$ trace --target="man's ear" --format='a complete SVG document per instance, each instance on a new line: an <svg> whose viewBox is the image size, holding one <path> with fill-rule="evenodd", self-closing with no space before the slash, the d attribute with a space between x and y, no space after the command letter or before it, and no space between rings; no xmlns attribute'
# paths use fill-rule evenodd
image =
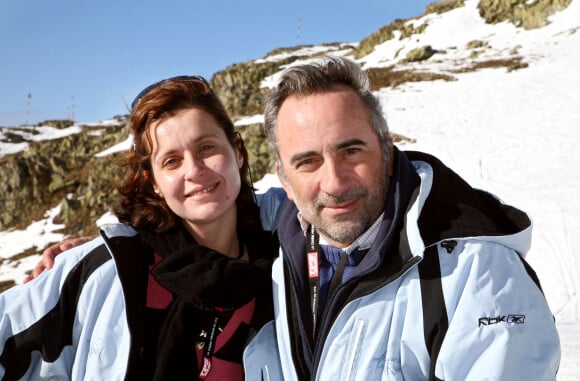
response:
<svg viewBox="0 0 580 381"><path fill-rule="evenodd" d="M276 159L275 169L281 184L285 191L289 200L293 200L292 191L287 179L284 174L280 162Z"/></svg>
<svg viewBox="0 0 580 381"><path fill-rule="evenodd" d="M390 151L390 159L388 163L387 173L389 177L392 176L394 169L394 160L393 156L394 150L394 144L392 136L388 133L383 137L383 138L388 150Z"/></svg>

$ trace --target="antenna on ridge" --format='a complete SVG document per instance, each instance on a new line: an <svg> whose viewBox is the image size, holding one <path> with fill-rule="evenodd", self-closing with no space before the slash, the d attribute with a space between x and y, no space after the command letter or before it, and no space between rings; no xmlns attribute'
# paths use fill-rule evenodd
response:
<svg viewBox="0 0 580 381"><path fill-rule="evenodd" d="M27 125L29 124L30 112L31 104L31 100L32 96L31 93L28 93L27 100L26 116L26 120L25 125Z"/></svg>
<svg viewBox="0 0 580 381"><path fill-rule="evenodd" d="M302 24L303 22L301 18L298 19L297 27L296 44L296 45L300 45L301 30Z"/></svg>
<svg viewBox="0 0 580 381"><path fill-rule="evenodd" d="M69 115L69 120L73 122L75 121L75 105L74 100L75 102L74 96L71 96L71 103Z"/></svg>

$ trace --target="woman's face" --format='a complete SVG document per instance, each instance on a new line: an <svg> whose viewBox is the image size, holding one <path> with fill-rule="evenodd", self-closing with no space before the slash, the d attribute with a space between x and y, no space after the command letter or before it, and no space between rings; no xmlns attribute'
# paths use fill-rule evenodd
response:
<svg viewBox="0 0 580 381"><path fill-rule="evenodd" d="M179 111L174 115L160 120L152 124L150 131L153 144L151 162L155 192L165 199L170 209L196 231L205 225L217 223L236 223L236 214L235 201L239 193L241 185L239 170L243 163L243 159L239 151L232 146L212 115L200 109L191 108Z"/></svg>

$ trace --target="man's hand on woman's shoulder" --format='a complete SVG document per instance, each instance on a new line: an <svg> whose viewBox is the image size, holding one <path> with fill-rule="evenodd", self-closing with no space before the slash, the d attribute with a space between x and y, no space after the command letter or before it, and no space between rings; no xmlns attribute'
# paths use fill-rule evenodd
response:
<svg viewBox="0 0 580 381"><path fill-rule="evenodd" d="M85 236L81 237L66 239L49 247L43 251L41 258L34 268L31 273L24 278L23 282L26 283L40 275L45 270L51 269L53 266L55 257L63 252L85 243L95 238L92 236Z"/></svg>

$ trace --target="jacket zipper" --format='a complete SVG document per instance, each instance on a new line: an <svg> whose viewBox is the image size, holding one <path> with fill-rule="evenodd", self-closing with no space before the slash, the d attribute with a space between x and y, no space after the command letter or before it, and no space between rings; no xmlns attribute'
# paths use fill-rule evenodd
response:
<svg viewBox="0 0 580 381"><path fill-rule="evenodd" d="M289 280L289 284L293 299L297 302L299 299L298 294L294 285L294 278L292 274L292 270L290 264L285 261L283 261L284 266L286 266L288 270ZM308 340L308 334L305 329L301 318L299 316L297 320L298 324L300 330L301 336L307 340ZM312 349L310 345L307 345L308 351L310 358L314 359ZM289 340L292 340L293 335L289 334ZM287 310L285 315L287 318ZM296 366L294 366L295 370L296 372ZM311 378L312 380L312 375ZM298 372L297 373L298 376Z"/></svg>
<svg viewBox="0 0 580 381"><path fill-rule="evenodd" d="M323 348L320 344L320 338L326 336L332 327L332 326L338 315L332 321L328 322L329 309L323 309L320 324L320 329L316 337L314 347L314 353L311 351L313 370L313 374L311 374L310 380L313 381L316 379L316 375ZM383 287L402 276L423 259L420 257L412 257L399 271L388 278L383 282L363 290L345 301L343 307L352 301L370 294ZM345 284L340 286L332 296L328 295L331 299L328 306L334 306L341 289L343 289L352 282L350 280Z"/></svg>

